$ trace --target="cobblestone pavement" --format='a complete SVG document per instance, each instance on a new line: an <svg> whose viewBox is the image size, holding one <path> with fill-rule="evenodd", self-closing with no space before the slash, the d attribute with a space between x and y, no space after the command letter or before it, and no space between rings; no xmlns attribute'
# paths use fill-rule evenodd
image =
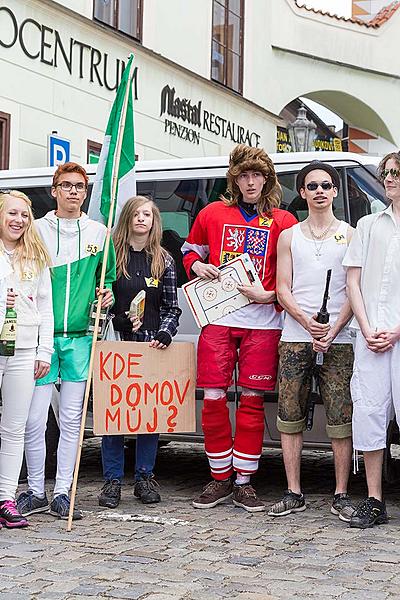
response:
<svg viewBox="0 0 400 600"><path fill-rule="evenodd" d="M195 510L189 502L209 477L201 445L171 444L160 449L157 467L158 480L161 484L163 503L148 508L133 498L132 468L128 473L122 501L111 517L97 505L97 495L101 485L99 440L88 441L84 450L77 505L85 511L83 520L75 523L71 533L66 532L65 523L46 515L31 516L31 527L24 530L0 530L0 599L80 600L97 598L155 600L217 600L226 598L244 600L272 600L295 598L337 598L341 600L377 600L400 597L400 529L399 488L387 490L388 509L392 518L388 525L364 531L351 530L329 512L333 481L333 467L331 453L308 452L304 458L303 485L309 509L297 515L274 519L263 513L251 515L229 503L210 510ZM279 497L285 485L281 453L277 450L264 452L259 475L254 483L260 496L270 505ZM356 501L364 496L365 480L359 475L352 480L351 488Z"/></svg>

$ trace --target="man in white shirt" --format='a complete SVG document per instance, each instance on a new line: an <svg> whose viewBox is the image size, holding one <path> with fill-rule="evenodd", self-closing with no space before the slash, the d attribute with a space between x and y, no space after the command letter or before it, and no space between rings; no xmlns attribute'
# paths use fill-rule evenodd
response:
<svg viewBox="0 0 400 600"><path fill-rule="evenodd" d="M355 450L363 451L368 487L368 497L359 505L350 522L350 526L364 529L375 524L387 523L388 519L385 504L382 495L382 466L388 426L395 413L400 422L400 379L397 374L400 360L400 152L387 154L379 165L378 172L383 182L390 206L382 212L365 216L358 222L355 234L342 264L348 268L347 281L349 298L356 320L357 333L354 370L351 385L353 404L353 443Z"/></svg>

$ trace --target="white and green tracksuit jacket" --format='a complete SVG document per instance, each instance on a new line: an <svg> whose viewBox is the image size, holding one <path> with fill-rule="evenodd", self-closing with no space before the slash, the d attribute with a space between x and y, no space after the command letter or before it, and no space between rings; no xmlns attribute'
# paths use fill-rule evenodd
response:
<svg viewBox="0 0 400 600"><path fill-rule="evenodd" d="M52 289L53 297L54 327L54 336L79 337L85 335L87 330L91 302L96 298L95 289L99 284L103 257L103 250L106 237L106 227L102 224L92 220L84 213L77 219L60 219L55 215L55 211L50 211L42 218L35 221L35 225L49 252L51 259ZM110 242L105 280L105 287L112 288L112 283L116 280L115 253L112 242Z"/></svg>

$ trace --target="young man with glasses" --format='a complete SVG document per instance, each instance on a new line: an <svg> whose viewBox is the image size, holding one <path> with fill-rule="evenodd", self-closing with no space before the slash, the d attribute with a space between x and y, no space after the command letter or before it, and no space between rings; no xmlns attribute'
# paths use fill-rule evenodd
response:
<svg viewBox="0 0 400 600"><path fill-rule="evenodd" d="M280 361L280 371L277 427L281 434L281 440L288 487L281 500L272 506L268 514L275 517L305 510L306 506L300 480L301 454L313 373L316 366L316 355L322 364L318 369L319 386L327 417L326 431L331 440L335 464L336 486L330 511L344 521L350 521L354 509L346 492L351 464L352 447L351 438L351 412L350 383L353 361L353 354L350 333L347 325L352 313L346 294L346 273L341 263L353 230L347 223L337 220L333 211L333 202L340 189L340 176L332 166L320 161L314 161L299 171L296 182L297 191L307 204L309 213L307 219L281 234L278 245L277 290L278 300L286 311L286 316L279 349ZM330 314L330 322L325 324L317 322L317 315L322 303L328 270L332 271L327 309Z"/></svg>
<svg viewBox="0 0 400 600"><path fill-rule="evenodd" d="M81 209L87 194L88 177L84 168L75 163L67 163L58 167L54 175L51 193L57 204L57 208L35 222L39 232L48 249L52 262L52 282L54 325L54 352L49 374L38 381L32 401L25 434L25 452L28 470L28 491L21 494L18 499L18 508L23 515L48 511L55 516L64 519L69 515L69 491L71 486L79 436L83 399L86 383L92 340L92 336L87 334L90 305L100 294L99 286L103 257L103 249L107 231L105 226L90 219ZM45 435L48 412L54 387L59 377L61 381L59 419L60 436L57 454L57 471L53 499L50 506L45 491L45 458L46 454ZM113 304L112 284L116 277L114 248L110 241L105 282L102 298L102 307L106 308ZM74 518L81 518L80 511L75 511Z"/></svg>
<svg viewBox="0 0 400 600"><path fill-rule="evenodd" d="M204 388L204 400L202 418L206 454L210 465L212 480L192 503L195 508L206 509L214 507L233 495L234 504L250 512L262 511L266 506L259 500L250 482L250 476L256 473L262 449L264 426L264 392L275 388L278 358L277 348L282 326L282 317L275 305L276 244L281 231L292 226L296 221L293 215L278 208L281 198L281 190L272 161L262 148L250 148L242 144L232 150L227 175L229 197L210 204L201 210L182 249L185 267L190 277L198 276L210 280L218 278L220 273L218 266L246 252L251 256L263 286L238 286L239 290L254 302L202 328L198 345L198 386ZM239 367L238 384L242 389L239 406L236 412L236 426L233 440L227 400L227 390L232 382L233 371L237 362ZM231 481L235 471L235 483Z"/></svg>
<svg viewBox="0 0 400 600"><path fill-rule="evenodd" d="M355 451L363 451L369 496L360 503L349 526L362 529L389 522L382 493L382 469L383 457L387 442L387 431L389 423L395 416L400 423L400 379L398 373L400 361L400 170L400 151L385 155L378 168L378 172L383 182L389 205L383 212L368 215L359 220L356 230L343 262L347 269L347 281L350 302L355 316L357 330L354 371L351 383L353 406L353 442Z"/></svg>

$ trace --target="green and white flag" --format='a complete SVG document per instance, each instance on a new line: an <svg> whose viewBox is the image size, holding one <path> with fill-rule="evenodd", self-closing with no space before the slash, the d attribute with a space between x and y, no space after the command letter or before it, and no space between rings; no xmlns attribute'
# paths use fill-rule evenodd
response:
<svg viewBox="0 0 400 600"><path fill-rule="evenodd" d="M124 204L128 199L136 194L134 133L132 85L134 55L132 53L124 70L110 114L99 160L88 212L90 218L107 224L111 205L114 174L118 170L116 194L116 201L114 207L113 224L118 217Z"/></svg>

